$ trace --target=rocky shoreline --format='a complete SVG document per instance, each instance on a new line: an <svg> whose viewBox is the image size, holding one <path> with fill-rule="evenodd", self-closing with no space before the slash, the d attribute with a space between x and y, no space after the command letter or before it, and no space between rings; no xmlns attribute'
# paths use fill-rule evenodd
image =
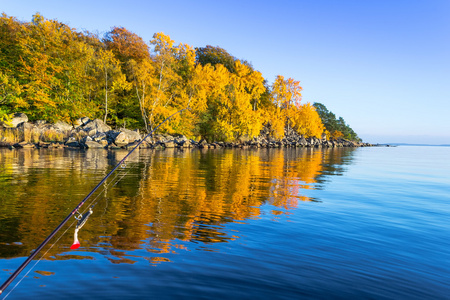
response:
<svg viewBox="0 0 450 300"><path fill-rule="evenodd" d="M122 129L113 129L99 119L91 120L87 117L78 119L73 125L63 122L49 123L45 121L28 122L28 117L24 114L16 114L8 126L0 125L0 147L19 148L62 148L89 149L94 148L117 149L130 149L138 144L145 135L136 130ZM139 147L155 149L174 148L196 148L205 149L228 148L270 148L293 147L327 148L342 147L366 147L375 145L350 141L343 139L332 140L313 138L305 138L292 131L287 133L285 137L279 140L269 137L267 127L261 131L260 136L252 139L242 139L237 142L230 143L226 142L209 142L205 140L195 141L180 135L174 136L157 134L146 139Z"/></svg>

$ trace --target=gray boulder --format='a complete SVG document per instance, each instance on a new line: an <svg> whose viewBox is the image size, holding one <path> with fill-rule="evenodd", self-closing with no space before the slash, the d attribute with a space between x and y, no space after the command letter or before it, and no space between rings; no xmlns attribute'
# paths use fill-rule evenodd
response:
<svg viewBox="0 0 450 300"><path fill-rule="evenodd" d="M151 139L147 139L143 141L139 147L140 148L152 148L152 144L150 140Z"/></svg>
<svg viewBox="0 0 450 300"><path fill-rule="evenodd" d="M175 142L179 144L183 144L189 140L183 135L181 136L180 136L176 138L175 137Z"/></svg>
<svg viewBox="0 0 450 300"><path fill-rule="evenodd" d="M107 141L107 134L103 132L98 132L98 133L91 137L93 141L99 142L103 140Z"/></svg>
<svg viewBox="0 0 450 300"><path fill-rule="evenodd" d="M299 144L303 146L306 146L308 143L306 139L302 136L299 140Z"/></svg>
<svg viewBox="0 0 450 300"><path fill-rule="evenodd" d="M141 138L140 134L136 131L134 131L126 129L122 129L119 131L111 131L107 133L109 139L112 141L117 144L127 144L132 143L136 141L140 141L142 139Z"/></svg>
<svg viewBox="0 0 450 300"><path fill-rule="evenodd" d="M81 141L83 143L94 141L92 137L90 136L86 136L82 138Z"/></svg>
<svg viewBox="0 0 450 300"><path fill-rule="evenodd" d="M79 128L77 127L83 126L90 122L91 120L87 117L82 117L84 118L80 118L76 120L75 120L74 124L74 128Z"/></svg>
<svg viewBox="0 0 450 300"><path fill-rule="evenodd" d="M120 132L115 136L114 141L114 143L119 144L126 144L130 143L130 140L128 136L125 132Z"/></svg>
<svg viewBox="0 0 450 300"><path fill-rule="evenodd" d="M40 127L40 128L45 126L47 125L47 121L43 120L38 120L36 121L35 122L35 126Z"/></svg>
<svg viewBox="0 0 450 300"><path fill-rule="evenodd" d="M205 139L201 139L197 144L198 148L207 148L208 143L207 142Z"/></svg>
<svg viewBox="0 0 450 300"><path fill-rule="evenodd" d="M65 122L61 121L57 121L56 123L52 125L53 128L61 132L65 132L69 131L73 129L72 125L69 124Z"/></svg>
<svg viewBox="0 0 450 300"><path fill-rule="evenodd" d="M83 128L83 129L89 136L93 136L98 133L101 132L105 133L111 130L111 127L107 125L102 121L100 119L96 119L87 123Z"/></svg>
<svg viewBox="0 0 450 300"><path fill-rule="evenodd" d="M130 142L140 141L141 140L141 136L140 136L139 132L131 130L126 129L122 129L121 132L126 134Z"/></svg>
<svg viewBox="0 0 450 300"><path fill-rule="evenodd" d="M174 140L175 144L175 147L186 148L188 147L189 141L184 135L178 137Z"/></svg>
<svg viewBox="0 0 450 300"><path fill-rule="evenodd" d="M13 117L10 123L11 123L12 127L15 128L19 125L23 123L28 122L28 118L26 114L22 113L15 113Z"/></svg>
<svg viewBox="0 0 450 300"><path fill-rule="evenodd" d="M164 135L156 134L152 136L152 140L155 142L162 142L166 140L166 137Z"/></svg>
<svg viewBox="0 0 450 300"><path fill-rule="evenodd" d="M157 135L153 135L152 138L153 142L158 143L158 142L160 143L168 141L171 141L175 139L173 136L169 135L155 134Z"/></svg>
<svg viewBox="0 0 450 300"><path fill-rule="evenodd" d="M175 144L173 140L171 141L167 141L160 143L162 144L164 148L174 148L175 146Z"/></svg>

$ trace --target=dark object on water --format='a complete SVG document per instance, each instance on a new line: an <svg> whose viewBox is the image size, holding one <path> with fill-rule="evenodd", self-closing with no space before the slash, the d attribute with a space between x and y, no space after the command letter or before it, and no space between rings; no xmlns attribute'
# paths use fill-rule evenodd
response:
<svg viewBox="0 0 450 300"><path fill-rule="evenodd" d="M95 192L115 171L131 154L134 150L138 148L143 142L146 139L150 136L163 124L171 118L177 114L189 109L189 106L174 113L168 117L143 138L139 143L137 143L133 149L129 151L127 155L110 171L76 207L54 230L36 249L19 267L0 287L0 295L6 289L31 261L56 234L69 220L73 216L77 213L80 208ZM86 221L87 217L84 220Z"/></svg>

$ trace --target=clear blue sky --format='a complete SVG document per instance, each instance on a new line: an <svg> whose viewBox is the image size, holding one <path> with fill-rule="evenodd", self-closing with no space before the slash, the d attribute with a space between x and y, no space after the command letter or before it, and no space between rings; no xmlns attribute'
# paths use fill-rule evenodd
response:
<svg viewBox="0 0 450 300"><path fill-rule="evenodd" d="M236 57L248 60L270 83L278 74L301 81L304 102L321 102L338 116L342 116L351 127L367 142L389 143L394 142L450 144L450 0L335 0L213 1L187 1L183 0L161 1L128 0L124 1L92 1L0 0L0 11L24 21L30 21L33 14L39 12L48 19L56 19L75 28L104 33L114 26L122 26L149 41L154 33L162 31L178 43L183 42L198 48L207 45L220 46Z"/></svg>

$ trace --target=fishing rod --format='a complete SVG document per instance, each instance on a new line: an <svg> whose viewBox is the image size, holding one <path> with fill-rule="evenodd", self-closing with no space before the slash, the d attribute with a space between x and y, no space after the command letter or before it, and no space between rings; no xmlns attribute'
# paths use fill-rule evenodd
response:
<svg viewBox="0 0 450 300"><path fill-rule="evenodd" d="M3 292L14 280L26 267L33 259L47 244L56 234L78 211L81 207L95 192L116 170L136 149L164 123L174 116L184 111L185 110L190 110L189 105L187 107L180 110L174 113L168 117L163 121L149 133L131 149L125 157L108 173L74 209L53 231L19 267L14 272L0 287L0 296Z"/></svg>

